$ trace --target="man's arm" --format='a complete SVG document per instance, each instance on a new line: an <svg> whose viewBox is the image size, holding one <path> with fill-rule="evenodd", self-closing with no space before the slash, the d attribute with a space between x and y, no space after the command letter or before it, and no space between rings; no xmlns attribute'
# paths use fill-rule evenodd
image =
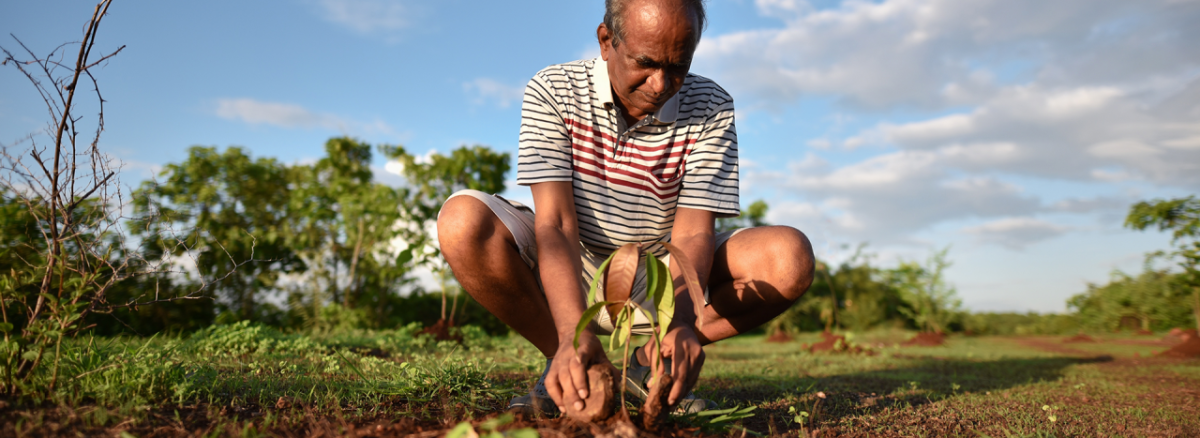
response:
<svg viewBox="0 0 1200 438"><path fill-rule="evenodd" d="M538 183L531 185L536 212L535 231L541 280L557 333L559 346L546 381L547 390L562 412L569 404L580 410L584 407L582 400L587 398L589 385L585 368L593 363L608 361L596 336L588 329L581 335L579 350L575 349L573 343L576 325L587 307L580 284L582 266L580 255L578 228L572 181Z"/></svg>
<svg viewBox="0 0 1200 438"><path fill-rule="evenodd" d="M667 402L673 405L693 387L700 373L705 357L694 329L695 323L701 316L695 314L693 303L680 264L672 262L670 268L674 281L676 302L675 313L663 346L663 357L672 358L675 381ZM715 249L714 222L716 217L712 211L679 207L676 212L671 241L689 259L701 285L707 285L712 266Z"/></svg>

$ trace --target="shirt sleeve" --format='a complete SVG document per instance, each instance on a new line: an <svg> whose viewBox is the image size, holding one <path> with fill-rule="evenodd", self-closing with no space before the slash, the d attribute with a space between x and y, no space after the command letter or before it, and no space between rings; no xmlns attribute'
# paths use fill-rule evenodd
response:
<svg viewBox="0 0 1200 438"><path fill-rule="evenodd" d="M572 147L563 112L554 93L543 72L539 72L527 85L522 102L522 119L519 136L519 147L517 177L517 184L526 186L542 182L569 181L573 180Z"/></svg>
<svg viewBox="0 0 1200 438"><path fill-rule="evenodd" d="M704 130L688 155L678 205L684 207L712 211L719 217L733 217L740 214L739 193L738 153L733 101L726 95L722 101L714 103L705 123Z"/></svg>

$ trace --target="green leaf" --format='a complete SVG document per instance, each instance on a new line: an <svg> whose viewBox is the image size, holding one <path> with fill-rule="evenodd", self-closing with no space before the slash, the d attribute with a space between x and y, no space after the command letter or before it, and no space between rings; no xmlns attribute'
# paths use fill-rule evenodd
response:
<svg viewBox="0 0 1200 438"><path fill-rule="evenodd" d="M662 342L666 334L666 328L670 326L672 320L675 312L675 293L672 279L669 273L669 269L666 264L651 255L650 258L654 259L655 266L658 272L666 273L666 275L659 275L655 287L658 291L655 296L654 303L657 315L657 323L661 328L658 334L658 340Z"/></svg>
<svg viewBox="0 0 1200 438"><path fill-rule="evenodd" d="M408 248L400 252L401 253L397 256L396 263L397 266L402 266L406 264L412 260L414 256L413 252L414 248L413 246L409 246Z"/></svg>
<svg viewBox="0 0 1200 438"><path fill-rule="evenodd" d="M460 423L448 433L447 432L446 438L464 438L474 434L474 430L469 422L464 421Z"/></svg>
<svg viewBox="0 0 1200 438"><path fill-rule="evenodd" d="M613 326L613 332L610 337L609 350L614 350L623 346L630 338L634 318L631 307L637 308L637 306L624 305L618 314Z"/></svg>
<svg viewBox="0 0 1200 438"><path fill-rule="evenodd" d="M4 333L8 333L12 331L14 327L13 324L6 322L0 322L0 332Z"/></svg>
<svg viewBox="0 0 1200 438"><path fill-rule="evenodd" d="M658 277L659 276L657 259L652 253L648 252L646 254L646 275L647 297L652 302L657 303L658 301L657 295L661 289L657 287Z"/></svg>
<svg viewBox="0 0 1200 438"><path fill-rule="evenodd" d="M602 274L616 255L616 251L614 251L597 269L594 274L588 293L587 298L587 303L593 303L596 301L595 296Z"/></svg>
<svg viewBox="0 0 1200 438"><path fill-rule="evenodd" d="M523 429L512 430L508 431L508 436L512 438L541 438L537 431L531 428L521 428Z"/></svg>
<svg viewBox="0 0 1200 438"><path fill-rule="evenodd" d="M617 339L617 346L618 348L629 342L632 334L633 318L633 312L629 305L624 305L618 315L618 323L614 325L614 328L611 340L613 338Z"/></svg>
<svg viewBox="0 0 1200 438"><path fill-rule="evenodd" d="M494 431L501 426L511 423L514 419L513 414L506 413L488 420L480 424L480 428L490 431Z"/></svg>
<svg viewBox="0 0 1200 438"><path fill-rule="evenodd" d="M576 328L573 344L574 348L578 350L579 344L579 338L582 332L587 326L590 321L603 309L605 305L610 304L607 302L599 302L593 304L583 312Z"/></svg>

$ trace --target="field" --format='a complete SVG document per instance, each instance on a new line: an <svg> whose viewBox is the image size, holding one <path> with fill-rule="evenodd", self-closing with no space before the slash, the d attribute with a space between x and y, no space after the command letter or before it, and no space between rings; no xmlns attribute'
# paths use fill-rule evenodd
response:
<svg viewBox="0 0 1200 438"><path fill-rule="evenodd" d="M559 419L511 418L501 412L510 396L528 391L543 363L529 343L517 338L493 338L468 328L463 344L413 336L418 327L379 332L359 331L298 335L242 324L208 329L190 337L141 339L78 339L63 350L58 388L42 398L0 401L0 436L441 436L455 428L483 435L494 429L510 436L584 436L600 431ZM849 343L869 348L869 353L809 353L802 346L820 340L815 333L784 343L769 343L761 336L742 336L707 348L708 360L696 393L745 414L726 421L697 416L674 419L670 435L783 436L1200 436L1200 360L1152 357L1167 346L1156 337L1109 336L1095 343L1063 343L1063 337L952 337L941 347L904 347L897 345L912 334L898 331L848 336Z"/></svg>

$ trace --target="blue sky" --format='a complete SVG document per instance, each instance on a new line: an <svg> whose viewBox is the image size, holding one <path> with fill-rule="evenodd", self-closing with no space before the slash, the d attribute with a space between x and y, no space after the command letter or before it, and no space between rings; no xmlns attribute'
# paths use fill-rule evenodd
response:
<svg viewBox="0 0 1200 438"><path fill-rule="evenodd" d="M714 78L736 97L744 204L760 198L771 203L770 221L796 226L810 234L820 257L836 260L849 256L857 243L868 241L879 265L926 256L932 249L951 245L950 277L969 309L1063 311L1065 299L1116 269L1139 270L1144 252L1167 247L1167 236L1121 229L1124 211L1139 199L1193 195L1200 187L1200 44L1200 2L1193 0L1061 0L887 0L883 1L709 0L710 23L691 71ZM403 144L415 154L479 143L515 153L520 91L530 75L547 65L596 55L595 28L602 16L603 1L550 2L329 0L169 2L117 0L100 30L99 49L127 48L97 73L107 102L103 147L126 163L125 183L135 183L163 164L180 160L190 145L245 146L255 154L293 162L318 158L326 138L347 133L373 143ZM0 47L19 49L10 32L41 55L63 41L78 39L94 2L73 0L0 3ZM13 68L0 69L0 143L8 145L43 126L45 113L34 91ZM508 195L528 200L528 189L511 186Z"/></svg>

